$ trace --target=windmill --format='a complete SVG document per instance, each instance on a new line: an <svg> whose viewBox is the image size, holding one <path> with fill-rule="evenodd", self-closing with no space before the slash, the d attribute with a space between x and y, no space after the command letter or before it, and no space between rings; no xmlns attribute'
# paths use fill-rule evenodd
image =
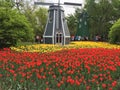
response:
<svg viewBox="0 0 120 90"><path fill-rule="evenodd" d="M58 44L65 45L70 43L70 33L68 28L67 23L65 19L64 10L62 6L60 5L68 5L81 6L82 4L75 3L65 2L63 3L65 4L61 4L60 1L61 0L58 0L58 3L50 3L38 2L34 2L35 5L49 5L48 16L48 17L45 29L43 36L43 42L47 44Z"/></svg>
<svg viewBox="0 0 120 90"><path fill-rule="evenodd" d="M86 11L82 11L82 13L80 13L78 21L78 25L76 35L76 36L80 37L79 36L83 39L81 40L88 40L89 34L88 21L88 15Z"/></svg>

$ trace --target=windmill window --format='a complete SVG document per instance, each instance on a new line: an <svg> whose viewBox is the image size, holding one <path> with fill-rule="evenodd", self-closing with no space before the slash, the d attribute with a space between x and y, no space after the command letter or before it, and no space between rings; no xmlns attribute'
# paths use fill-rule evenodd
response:
<svg viewBox="0 0 120 90"><path fill-rule="evenodd" d="M82 20L83 19L80 19L80 23Z"/></svg>
<svg viewBox="0 0 120 90"><path fill-rule="evenodd" d="M81 28L81 25L79 25L79 28Z"/></svg>
<svg viewBox="0 0 120 90"><path fill-rule="evenodd" d="M84 24L87 25L87 22L85 20Z"/></svg>

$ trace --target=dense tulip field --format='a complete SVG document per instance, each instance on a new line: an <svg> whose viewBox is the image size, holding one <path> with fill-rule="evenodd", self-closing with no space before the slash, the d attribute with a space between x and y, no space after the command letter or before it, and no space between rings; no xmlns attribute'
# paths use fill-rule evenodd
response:
<svg viewBox="0 0 120 90"><path fill-rule="evenodd" d="M87 47L79 48L79 45L76 45L76 48L72 46L68 49L67 48L69 47L60 48L56 48L57 50L53 49L56 51L52 52L49 52L51 48L48 49L49 51L45 53L31 52L19 52L12 50L8 48L3 48L5 49L0 50L0 90L120 90L120 50L119 46L115 47L109 46L109 48L104 48L108 46L102 45L105 47L97 47L99 46L94 47L90 46L87 43Z"/></svg>

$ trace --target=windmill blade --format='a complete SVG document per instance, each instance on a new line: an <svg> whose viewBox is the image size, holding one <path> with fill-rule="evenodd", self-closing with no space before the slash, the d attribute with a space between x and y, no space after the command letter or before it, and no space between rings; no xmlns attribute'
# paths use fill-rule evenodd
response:
<svg viewBox="0 0 120 90"><path fill-rule="evenodd" d="M82 6L82 4L78 3L76 3L64 2L65 5L71 5L78 6Z"/></svg>
<svg viewBox="0 0 120 90"><path fill-rule="evenodd" d="M35 5L54 5L56 3L50 3L38 2L34 2Z"/></svg>

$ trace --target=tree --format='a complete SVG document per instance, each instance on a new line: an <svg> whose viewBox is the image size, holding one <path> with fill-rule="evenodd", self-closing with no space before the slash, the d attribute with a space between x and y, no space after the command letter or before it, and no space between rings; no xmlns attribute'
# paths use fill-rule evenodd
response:
<svg viewBox="0 0 120 90"><path fill-rule="evenodd" d="M29 23L24 15L18 12L18 10L7 7L0 7L0 23L1 21L0 26L0 45L1 45L0 47L8 47L12 45L14 46L17 45L18 42L21 41L32 41L34 36L33 31L33 29L31 27L30 23Z"/></svg>
<svg viewBox="0 0 120 90"><path fill-rule="evenodd" d="M43 35L43 31L44 31L47 19L47 13L48 15L47 10L47 9L42 7L38 7L34 5L33 4L32 6L30 1L23 2L25 3L23 6L22 12L23 12L30 23L31 23L34 30L34 34L37 35L42 36Z"/></svg>
<svg viewBox="0 0 120 90"><path fill-rule="evenodd" d="M109 42L112 43L120 43L120 34L119 36L120 32L120 19L110 28L109 37Z"/></svg>
<svg viewBox="0 0 120 90"><path fill-rule="evenodd" d="M77 20L75 16L76 15L70 14L66 17L67 21L68 27L71 35L75 35L76 34L77 24Z"/></svg>
<svg viewBox="0 0 120 90"><path fill-rule="evenodd" d="M47 10L48 9L41 7L35 11L35 16L36 20L35 31L34 29L35 33L35 34L39 34L41 37L43 35L45 28L47 20L47 15L48 17L47 13L48 15Z"/></svg>
<svg viewBox="0 0 120 90"><path fill-rule="evenodd" d="M115 23L120 17L119 18L120 14L119 12L120 10L120 0L112 0L112 4L114 9L114 12L112 12L113 16L112 18Z"/></svg>
<svg viewBox="0 0 120 90"><path fill-rule="evenodd" d="M9 8L7 7L12 8L14 7L14 3L13 0L1 0L0 3L0 7L4 7Z"/></svg>
<svg viewBox="0 0 120 90"><path fill-rule="evenodd" d="M86 0L86 3L85 8L89 16L90 32L90 33L92 37L96 35L97 34L98 34L105 37L106 38L107 38L109 30L110 30L110 28L114 22L115 22L117 18L114 17L119 14L116 13L116 7L118 10L118 6L117 4L115 8L115 2L120 3L120 1L118 0Z"/></svg>

